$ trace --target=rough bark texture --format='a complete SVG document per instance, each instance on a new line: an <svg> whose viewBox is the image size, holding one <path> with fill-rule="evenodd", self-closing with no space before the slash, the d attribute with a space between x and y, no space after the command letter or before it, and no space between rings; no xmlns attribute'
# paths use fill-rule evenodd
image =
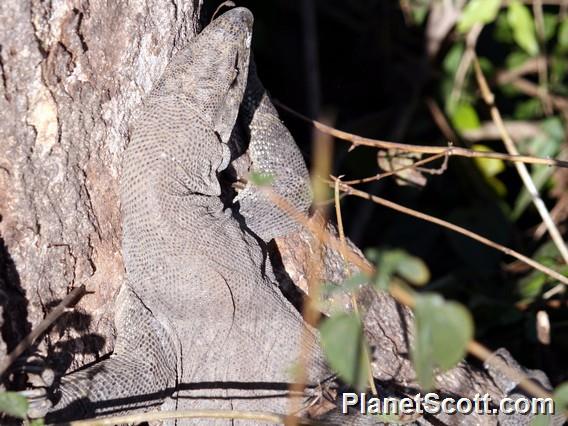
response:
<svg viewBox="0 0 568 426"><path fill-rule="evenodd" d="M172 54L195 34L198 20L199 1L192 0L120 2L96 0L78 1L3 0L0 5L0 230L2 241L0 248L0 299L3 309L1 356L11 349L30 329L40 321L51 306L66 295L71 287L83 283L95 292L83 298L76 312L60 322L66 328L51 331L49 351L78 354L73 358L67 357L65 366L83 364L110 350L113 344L112 301L124 275L121 256L118 184L121 156L127 142L128 126L132 113L162 73Z"/></svg>

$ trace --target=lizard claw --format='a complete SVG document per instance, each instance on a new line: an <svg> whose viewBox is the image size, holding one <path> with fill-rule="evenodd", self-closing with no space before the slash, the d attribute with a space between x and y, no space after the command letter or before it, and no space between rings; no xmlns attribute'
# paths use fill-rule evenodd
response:
<svg viewBox="0 0 568 426"><path fill-rule="evenodd" d="M28 381L32 387L50 387L53 385L55 378L55 374L54 370L47 366L45 360L41 357L36 355L32 355L25 360L19 368L22 371L28 374Z"/></svg>
<svg viewBox="0 0 568 426"><path fill-rule="evenodd" d="M52 406L52 402L48 399L48 389L54 384L55 376L53 369L49 368L43 358L37 355L33 355L26 358L18 363L17 368L22 372L27 373L28 390L17 392L28 400L28 410L27 414L30 419L44 418Z"/></svg>
<svg viewBox="0 0 568 426"><path fill-rule="evenodd" d="M27 390L23 391L20 391L19 394L25 397L28 401L28 410L27 414L29 418L33 419L45 417L49 410L51 409L52 405L51 401L47 398L47 392L46 388L35 388Z"/></svg>

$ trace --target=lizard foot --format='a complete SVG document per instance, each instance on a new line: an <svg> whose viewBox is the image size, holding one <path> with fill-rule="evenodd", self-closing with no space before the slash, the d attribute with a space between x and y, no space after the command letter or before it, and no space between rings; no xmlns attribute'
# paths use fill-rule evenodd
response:
<svg viewBox="0 0 568 426"><path fill-rule="evenodd" d="M27 377L27 381L29 389L19 392L23 396L27 398L28 402L28 417L33 419L44 417L53 405L48 396L48 390L53 386L55 379L55 373L46 363L42 357L36 355L32 355L24 360L18 367L20 371L26 373Z"/></svg>

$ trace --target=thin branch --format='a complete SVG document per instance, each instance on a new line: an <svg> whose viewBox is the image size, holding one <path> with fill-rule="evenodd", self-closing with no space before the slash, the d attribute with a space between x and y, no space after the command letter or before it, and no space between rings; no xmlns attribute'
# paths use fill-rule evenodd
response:
<svg viewBox="0 0 568 426"><path fill-rule="evenodd" d="M40 323L37 327L30 332L0 363L0 377L2 377L13 362L32 345L35 340L42 334L71 306L77 303L86 292L86 288L85 285L81 285L72 291L59 303L57 307L50 312Z"/></svg>
<svg viewBox="0 0 568 426"><path fill-rule="evenodd" d="M547 208L539 194L538 190L535 185L525 164L517 162L515 166L531 198L533 203L543 220L552 239L563 258L564 262L568 264L568 249L562 237L550 215ZM503 142L509 154L516 156L520 155L515 144L504 125L501 115L494 102L494 95L490 90L477 59L475 57L474 64L475 74L484 100L489 107L491 116L496 126L499 128Z"/></svg>
<svg viewBox="0 0 568 426"><path fill-rule="evenodd" d="M318 238L308 266L308 288L310 296L305 298L302 313L303 318L309 326L316 327L321 313L316 305L320 298L320 279L322 247ZM313 147L314 159L312 175L329 175L332 165L332 141L329 135L314 132L313 139ZM305 344L311 337L311 331L308 327L304 327L301 334L299 360L296 370L295 383L290 386L291 394L295 392L303 392L307 378L306 366L308 358L312 355L309 351L309 345ZM317 182L313 185L314 201L319 204L327 195L325 184ZM289 414L295 415L302 409L297 398L291 398ZM290 417L286 422L286 426L297 426L297 417ZM319 233L323 232L325 225L324 218L319 225L322 229ZM325 219L325 209L321 207L318 210ZM325 115L323 119L329 119Z"/></svg>
<svg viewBox="0 0 568 426"><path fill-rule="evenodd" d="M345 238L343 223L341 211L339 184L341 176L335 181L334 194L336 215L341 246L342 246L342 252L347 252L347 246ZM368 351L365 346L363 355L365 364L366 364L368 376L367 378L371 391L374 396L378 396L378 392L374 380L372 369L371 360ZM360 318L360 312L355 294L351 292L351 300L355 314ZM345 270L348 277L349 275L349 270L348 263L345 258Z"/></svg>
<svg viewBox="0 0 568 426"><path fill-rule="evenodd" d="M536 31L538 36L540 55L546 58L546 47L545 34L543 10L542 0L534 0L533 5L532 3ZM552 105L548 93L549 90L548 85L548 65L546 60L542 61L539 61L538 76L539 74L539 84L543 94L541 101L546 115L552 115Z"/></svg>
<svg viewBox="0 0 568 426"><path fill-rule="evenodd" d="M372 181L377 181L390 176L399 174L401 172L410 169L417 169L418 167L426 164L441 158L447 160L448 156L447 152L444 153L436 154L424 159L420 160L408 165L391 171L377 174L373 176L368 177L354 180L346 181L342 182L351 185L371 182ZM446 166L445 161L442 166L441 170L427 169L423 169L422 172L427 172L433 174L440 174L445 170Z"/></svg>
<svg viewBox="0 0 568 426"><path fill-rule="evenodd" d="M70 426L108 426L120 424L127 424L156 421L171 419L201 419L205 418L212 419L230 419L256 421L260 422L276 424L281 424L285 423L287 416L264 412L241 411L225 410L184 410L179 411L157 411L98 419L74 421L67 423ZM315 424L302 419L300 424Z"/></svg>
<svg viewBox="0 0 568 426"><path fill-rule="evenodd" d="M523 78L517 78L509 81L507 74L497 74L497 84L507 84L509 83L515 88L525 95L542 99L545 97L550 100L551 104L558 110L565 113L568 109L568 99L564 97L543 92L539 87L539 86L532 82Z"/></svg>
<svg viewBox="0 0 568 426"><path fill-rule="evenodd" d="M525 75L537 73L542 66L539 62L547 61L547 57L539 56L527 60L521 65L509 70L499 71L497 77L499 84L505 84L510 83L516 79Z"/></svg>
<svg viewBox="0 0 568 426"><path fill-rule="evenodd" d="M272 101L291 114L305 121L310 123L321 132L352 143L353 147L362 146L367 146L382 149L394 149L406 152L413 152L427 154L439 154L443 153L449 156L455 156L471 158L487 158L519 163L536 164L568 168L568 161L557 160L553 159L522 155L513 155L496 152L483 152L452 146L447 147L405 144L363 137L339 130L315 120L310 119L277 101Z"/></svg>
<svg viewBox="0 0 568 426"><path fill-rule="evenodd" d="M411 209L377 196L372 195L366 192L358 190L340 181L340 189L344 192L376 203L416 218L430 222L454 231L495 249L509 256L513 257L561 282L568 286L568 278L532 259L518 252L462 227L433 216ZM329 182L330 187L334 182Z"/></svg>
<svg viewBox="0 0 568 426"><path fill-rule="evenodd" d="M542 127L540 122L520 121L505 121L504 125L510 136L515 140L520 140L542 136L546 135ZM478 128L466 130L462 132L463 138L470 142L478 142L486 140L496 140L500 139L500 133L498 128L493 121L482 122Z"/></svg>
<svg viewBox="0 0 568 426"><path fill-rule="evenodd" d="M433 119L436 124L446 139L452 142L457 142L458 138L439 106L433 98L426 98L426 103L431 113Z"/></svg>
<svg viewBox="0 0 568 426"><path fill-rule="evenodd" d="M318 225L311 222L304 214L300 212L285 199L277 194L269 188L262 188L273 203L282 210L299 223L303 225L313 233L315 237L319 239L322 244L329 248L340 252L343 257L358 268L363 273L371 278L375 273L375 269L366 259L362 258L349 247L346 252L340 241L325 229ZM536 397L549 397L549 393L536 383L531 381L526 375L516 371L498 358L492 356L492 352L476 341L472 340L468 344L467 348L469 353L475 356L479 359L491 365L512 380L519 383L519 387ZM415 301L413 295L401 286L397 285L390 285L389 292L392 297L400 303L411 308L415 307ZM373 196L351 188L351 190L364 194L366 199ZM334 185L334 181L327 184Z"/></svg>
<svg viewBox="0 0 568 426"><path fill-rule="evenodd" d="M493 353L476 341L472 340L468 345L468 352L497 370L503 373L508 377L516 381L519 380L518 387L523 389L531 395L536 397L545 398L551 398L552 395L535 382L525 375L521 375L500 358L492 355Z"/></svg>
<svg viewBox="0 0 568 426"><path fill-rule="evenodd" d="M460 99L467 74L475 57L475 47L479 36L483 28L483 24L478 23L472 27L466 36L466 47L455 74L453 86L449 98L450 105L455 105Z"/></svg>

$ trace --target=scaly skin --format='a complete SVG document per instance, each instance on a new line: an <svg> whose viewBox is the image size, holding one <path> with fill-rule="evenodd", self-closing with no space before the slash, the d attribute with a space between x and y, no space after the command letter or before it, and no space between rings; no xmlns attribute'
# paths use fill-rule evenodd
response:
<svg viewBox="0 0 568 426"><path fill-rule="evenodd" d="M62 398L54 408L51 419L74 418L159 405L169 396L168 408L251 409L284 413L288 405L287 391L298 354L301 334L306 327L301 317L279 291L262 242L243 228L230 209L223 209L218 175L230 162L229 138L235 123L247 80L253 17L247 9L235 8L216 19L174 58L149 96L132 128L132 139L124 155L121 188L123 231L123 252L127 275L127 282L117 303L118 312L116 320L118 335L116 350L110 358L87 369L65 377L60 388ZM309 381L313 386L329 375L314 332L310 331L306 345L312 356L309 366ZM229 422L207 420L204 424L225 424Z"/></svg>

